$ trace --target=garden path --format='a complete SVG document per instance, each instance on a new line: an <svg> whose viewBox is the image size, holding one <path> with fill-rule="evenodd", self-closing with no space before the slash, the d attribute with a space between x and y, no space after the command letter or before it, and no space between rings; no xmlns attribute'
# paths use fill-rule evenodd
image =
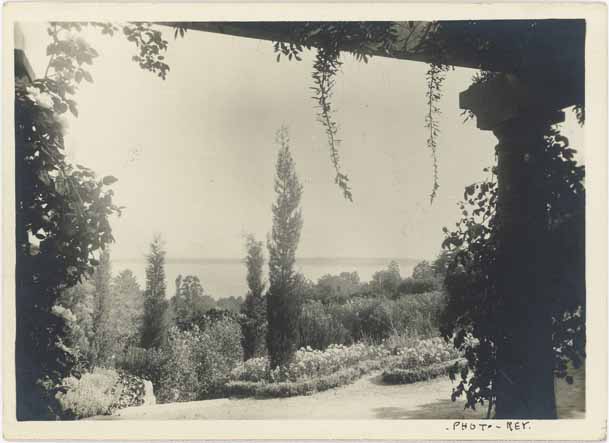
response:
<svg viewBox="0 0 609 443"><path fill-rule="evenodd" d="M449 397L454 384L446 377L408 385L386 385L381 382L379 372L364 377L350 385L312 395L278 399L220 399L127 408L110 417L96 417L96 419L115 419L129 420L140 419L161 420L184 419L192 420L203 419L343 419L456 419L463 418L478 419L484 417L485 410L464 410L464 400L451 401ZM564 381L558 380L556 392L560 418L582 418L585 405L584 396L584 371L578 371L575 376L575 385L568 386Z"/></svg>

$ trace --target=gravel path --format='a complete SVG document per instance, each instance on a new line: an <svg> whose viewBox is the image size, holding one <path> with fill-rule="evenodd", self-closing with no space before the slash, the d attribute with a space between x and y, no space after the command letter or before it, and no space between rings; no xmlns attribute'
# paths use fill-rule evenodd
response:
<svg viewBox="0 0 609 443"><path fill-rule="evenodd" d="M383 385L380 380L380 373L376 372L365 377L350 385L308 396L302 396L279 399L221 399L128 408L117 412L114 416L94 418L102 420L161 420L184 419L192 420L203 419L325 419L435 419L484 418L485 410L463 410L464 400L450 401L449 396L453 385L447 377L408 385ZM557 403L565 402L566 408L558 408L561 418L583 418L584 400L582 395L572 395L573 389L579 389L557 380ZM568 391L569 402L562 401Z"/></svg>
<svg viewBox="0 0 609 443"><path fill-rule="evenodd" d="M102 418L111 419L267 419L367 419L440 418L437 413L448 414L452 418L467 417L480 419L482 412L463 411L463 402L452 403L449 398L452 384L447 378L407 385L385 385L380 382L380 373L374 373L363 378L350 385L308 396L302 396L279 399L222 399L129 408L119 411L116 416Z"/></svg>

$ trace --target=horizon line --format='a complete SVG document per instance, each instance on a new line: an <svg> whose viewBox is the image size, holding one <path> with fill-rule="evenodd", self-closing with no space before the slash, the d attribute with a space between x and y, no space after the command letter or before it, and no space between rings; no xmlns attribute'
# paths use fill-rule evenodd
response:
<svg viewBox="0 0 609 443"><path fill-rule="evenodd" d="M418 261L429 260L422 258L386 256L316 256L305 256L303 257L296 257L296 260L376 260L390 260L403 261ZM173 256L171 257L166 257L166 262L181 262L205 260L206 261L216 260L221 261L241 261L245 260L245 257L223 257L219 256L201 257L179 257ZM111 261L121 262L138 261L142 261L146 259L146 255L142 255L141 257L131 257L111 258Z"/></svg>

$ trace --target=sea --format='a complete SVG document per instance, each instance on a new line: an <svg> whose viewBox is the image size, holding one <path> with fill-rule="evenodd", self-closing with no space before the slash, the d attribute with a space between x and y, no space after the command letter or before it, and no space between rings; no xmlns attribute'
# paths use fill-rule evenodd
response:
<svg viewBox="0 0 609 443"><path fill-rule="evenodd" d="M165 271L167 282L167 296L171 297L175 292L175 281L178 275L186 276L190 275L197 276L200 280L206 294L216 299L220 298L245 296L247 292L246 269L243 259L235 258L205 258L193 259L167 258L165 266ZM358 272L361 282L369 281L374 273L387 267L390 261L394 260L400 265L400 273L403 278L411 276L414 266L421 260L409 258L298 258L296 264L296 270L315 283L322 276L327 274L336 275L342 272ZM145 284L145 277L146 259L112 260L112 273L115 275L125 269L131 270L143 289Z"/></svg>

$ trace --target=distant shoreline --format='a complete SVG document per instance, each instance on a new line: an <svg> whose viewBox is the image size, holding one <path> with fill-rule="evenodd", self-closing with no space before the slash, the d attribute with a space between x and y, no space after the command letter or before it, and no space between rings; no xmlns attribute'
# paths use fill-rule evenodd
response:
<svg viewBox="0 0 609 443"><path fill-rule="evenodd" d="M415 258L405 257L400 258L390 257L301 257L296 259L297 263L303 264L322 263L329 264L333 263L348 264L374 264L383 263L387 264L392 261L405 263L416 264L424 260ZM244 258L217 257L203 258L182 258L170 257L166 259L166 264L199 264L222 263L242 263ZM112 262L119 263L143 262L147 259L143 256L138 258L126 258L112 259Z"/></svg>

